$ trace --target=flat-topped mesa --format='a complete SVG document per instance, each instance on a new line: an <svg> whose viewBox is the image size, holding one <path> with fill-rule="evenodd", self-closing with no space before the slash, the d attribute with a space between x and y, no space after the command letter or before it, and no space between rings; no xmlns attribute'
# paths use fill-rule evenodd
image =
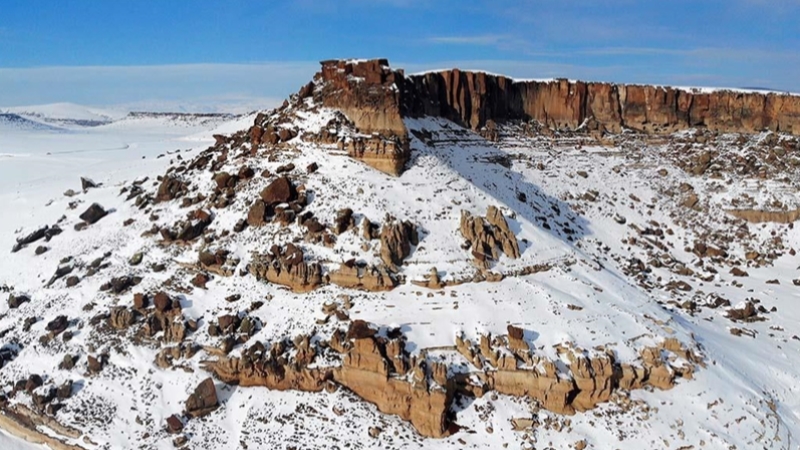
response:
<svg viewBox="0 0 800 450"><path fill-rule="evenodd" d="M456 69L406 76L402 70L391 70L386 59L363 61L325 61L317 79L323 87L314 93L324 106L340 109L363 132L397 137L404 143L408 136L401 118L428 116L443 117L477 131L491 121L534 120L553 128L572 129L585 126L592 131L620 132L624 128L650 133L669 133L695 127L704 127L712 131L751 133L767 130L800 134L800 95L722 90L703 91L668 87L560 80L546 81L518 81L502 76ZM386 159L386 155L369 155L367 150L366 156Z"/></svg>
<svg viewBox="0 0 800 450"><path fill-rule="evenodd" d="M705 91L656 86L632 85L561 80L547 81L516 81L506 77L478 72L467 72L455 69L407 77L403 94L404 116L429 115L443 117L477 130L486 125L489 120L499 122L510 119L536 120L551 127L574 129L584 124L593 130L619 132L623 127L649 133L668 133L694 127L704 127L712 131L752 133L766 130L800 134L800 96L775 93L746 92L726 90Z"/></svg>

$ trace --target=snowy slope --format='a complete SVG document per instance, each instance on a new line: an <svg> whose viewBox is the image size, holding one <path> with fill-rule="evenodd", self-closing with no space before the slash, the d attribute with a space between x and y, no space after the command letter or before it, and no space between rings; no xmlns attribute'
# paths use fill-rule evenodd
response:
<svg viewBox="0 0 800 450"><path fill-rule="evenodd" d="M172 437L162 430L166 418L181 411L185 398L207 374L200 366L204 351L183 362L184 368L161 369L153 365L158 346L136 345L130 334L105 334L91 325L92 317L117 305L130 305L132 295L98 292L110 277L128 274L144 277L135 293L168 289L181 298L184 314L201 325L189 338L199 346L217 343L205 328L217 316L246 309L254 301L266 303L249 314L264 324L252 339L269 342L309 332L328 337L341 324L321 322L323 305L351 295L351 317L402 330L412 353L447 363L449 370L477 370L451 350L456 335L504 334L509 323L523 328L540 355L559 361L558 345L575 345L592 352L601 345L624 362L635 362L640 349L673 337L697 349L704 357L692 380L680 380L672 390L638 390L623 394L597 409L567 417L536 409L529 400L497 395L455 402L454 411L460 431L444 439L422 439L410 425L341 390L331 393L280 392L216 384L223 406L205 419L190 421L186 427L192 448L488 448L569 448L584 440L590 449L641 448L796 448L800 424L800 370L796 365L800 349L796 258L786 252L764 266L747 265L748 277L731 277L725 264L701 260L690 250L696 240L714 233L733 236L738 226L723 219L729 201L745 192L761 205L771 200L763 191L791 199L798 176L787 168L788 181L760 190L751 178L732 175L726 190L713 177L688 175L668 145L628 139L604 147L581 136L543 137L509 126L496 144L440 118L407 119L407 127L430 139L412 139L412 159L402 177L390 177L352 159L334 146L313 144L298 137L283 151L245 161L258 174L291 162L298 168L293 174L314 196L307 210L329 223L341 208L352 208L358 220L380 221L388 214L417 224L422 238L401 269L406 280L421 280L434 266L447 282L471 277L475 270L457 227L462 209L481 216L490 205L502 208L520 245L520 259L502 258L491 270L510 274L532 266L550 266L550 270L489 283L467 283L431 291L406 283L387 293L352 292L331 285L303 295L246 276L214 277L205 290L191 287L192 272L177 264L195 261L202 242L185 247L164 246L143 234L155 224L171 224L188 213L177 201L142 211L119 193L136 180L152 191L169 166L194 158L212 142L211 135L247 129L253 116L228 123L183 124L151 117L120 121L79 134L15 133L0 136L0 147L13 157L0 158L0 205L11 219L0 222L0 248L10 249L17 238L42 225L60 222L64 232L47 243L49 251L37 256L30 247L0 260L0 284L34 299L15 310L0 304L0 328L6 341L22 345L19 355L0 370L3 387L36 372L57 386L68 378L81 385L56 417L92 439L66 439L87 448L173 448ZM252 251L303 239L304 229L296 224L250 229L214 241L248 264ZM345 232L333 247L305 244L306 256L331 268L353 257L374 265L380 261L376 244L363 241L356 232ZM799 231L779 223L750 226L750 235L728 243L730 256L745 262L748 251L774 252L776 234L785 248L798 248ZM761 322L736 323L725 317L728 308L682 308L684 301L703 302L713 293L736 305L754 296L767 308ZM233 204L213 211L216 230L230 230L270 180L257 177L238 187ZM57 369L65 354L96 354L109 351L110 366L99 374L87 374L85 355L74 370ZM77 286L44 285L65 256L76 258L82 278ZM72 340L38 344L47 323L61 313L71 320ZM306 132L319 132L334 114L328 110L297 111L294 126ZM113 212L83 232L73 230L80 213L95 201ZM690 183L708 209L705 213L681 207L673 188ZM88 176L102 186L70 198L61 194L68 189L80 190L79 176ZM108 252L110 266L94 277L83 276L85 267ZM534 415L542 425L525 432L513 431L512 419ZM633 259L651 262L668 253L674 260L649 265L649 271L630 272ZM208 172L191 179L198 192L209 192L215 183ZM242 162L232 159L216 170L236 173ZM754 331L755 338L732 335L731 327ZM39 317L27 333L20 328L25 317ZM668 288L670 281L685 281L692 290ZM128 264L137 252L145 255L141 265ZM305 175L303 167L317 162L319 171ZM153 263L168 265L165 272L150 272ZM377 438L368 434L375 425L384 430ZM235 292L242 298L234 304L224 299ZM19 393L14 402L28 403L32 400Z"/></svg>

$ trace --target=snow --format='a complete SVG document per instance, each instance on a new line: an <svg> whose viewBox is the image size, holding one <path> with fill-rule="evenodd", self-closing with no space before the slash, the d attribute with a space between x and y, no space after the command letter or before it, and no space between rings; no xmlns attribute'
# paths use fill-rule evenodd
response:
<svg viewBox="0 0 800 450"><path fill-rule="evenodd" d="M49 449L49 446L36 445L23 440L13 436L1 430L0 431L0 447L4 450L40 450Z"/></svg>
<svg viewBox="0 0 800 450"><path fill-rule="evenodd" d="M352 316L383 326L400 326L413 353L453 346L456 334L473 340L486 333L504 334L509 323L521 327L539 355L558 360L557 344L574 344L590 353L601 346L614 352L621 362L635 362L639 350L672 336L699 349L706 364L670 391L639 390L593 411L566 418L542 412L537 419L568 423L569 433L541 426L535 433L536 447L567 448L583 438L594 448L701 448L776 448L795 449L800 427L800 345L791 337L800 333L799 295L790 280L797 278L796 257L782 256L772 267L750 268L742 290L731 285L727 273L695 288L727 297L735 305L754 295L776 310L767 321L743 324L759 332L756 339L732 336L723 311L705 310L692 317L667 304L675 295L659 288L648 292L624 274L613 256L646 258L623 242L631 230L613 221L616 213L644 227L650 220L675 227L675 235L666 237L676 256L689 265L697 259L682 247L692 234L669 215L669 199L661 194L666 182L649 172L668 163L653 147L636 166L624 158L622 149L593 146L553 148L541 140L517 138L495 145L440 118L407 119L409 129L435 133L435 146L412 139L413 159L403 176L392 178L327 147L300 142L292 161L300 168L317 161L321 168L304 182L315 198L309 207L320 219L330 220L340 208L351 207L360 218L382 221L386 213L417 223L423 236L402 270L408 280L420 280L435 266L445 281L469 277L475 272L457 231L461 210L482 216L490 205L500 206L520 244L520 259L502 258L492 270L508 272L536 265L552 265L552 269L495 283L467 283L433 292L407 283L388 293L355 293L329 286L300 297L248 277L214 278L206 291L194 290L181 297L185 315L205 323L223 313L236 312L253 301L269 299L254 315L265 324L253 339L266 342L313 331L329 334L338 324L317 325L322 305L346 293L354 297ZM82 372L55 371L54 354L94 342L91 327L75 328L73 340L43 349L33 342L57 313L86 322L96 313L130 301L129 293L117 298L97 290L110 276L137 271L126 264L134 253L145 251L145 266L155 262L193 259L198 246L184 252L159 246L140 235L153 225L146 215L118 194L122 186L148 175L148 189L174 158L191 158L214 141L212 136L249 128L255 116L249 114L228 122L186 121L161 116L125 118L106 125L69 131L14 129L0 133L0 201L5 220L0 221L0 249L10 249L19 233L67 217L63 234L49 242L50 252L34 257L32 247L0 259L0 281L34 297L13 315L0 303L0 329L7 329L31 314L43 318L32 326L28 341L23 354L0 371L3 383L31 373L48 374L57 385L69 377L84 383L71 401L91 406L92 420L82 428L102 448L134 448L145 442L155 448L172 448L171 437L160 431L167 416L180 411L187 394L207 375L199 368L200 354L185 362L194 372L158 369L152 364L157 350L122 343L104 374L85 380L76 379ZM312 394L217 385L224 405L205 420L188 422L192 448L239 448L240 440L253 449L277 446L331 447L333 437L356 448L508 448L529 448L530 441L511 429L511 418L530 416L532 406L524 399L486 396L457 405L457 423L466 430L443 440L422 440L409 425L344 392ZM110 250L112 268L71 288L42 286L65 255L73 256L83 265ZM356 233L344 233L333 248L306 245L307 257L334 265L355 255L369 264L379 261L374 242L366 253ZM286 232L247 229L225 246L247 264L251 251L292 240L303 232L294 224ZM115 211L83 233L72 231L77 215L94 201ZM710 202L722 202L724 195L711 195L711 180L692 178L670 165L670 183L689 182ZM334 115L324 107L315 113L299 113L296 125L302 131L319 131ZM216 211L215 228L228 229L247 212L245 203ZM186 273L148 274L137 291L158 290L171 278L185 285ZM434 350L425 357L448 362L451 370L472 370L469 363L452 351ZM764 240L775 230L794 248L800 243L800 231L767 224L759 232ZM68 189L80 189L79 177L88 176L102 186L72 198L61 195ZM236 195L241 201L255 197L268 181L257 177ZM591 188L603 200L581 211L574 200ZM163 224L185 216L186 210L170 205L157 212ZM288 162L286 155L256 161L256 174ZM0 448L26 450L37 448L0 433ZM652 278L684 279L665 269L655 269ZM377 440L368 437L368 427L378 424L385 430ZM234 291L243 296L233 307L222 299ZM199 345L213 343L204 330L193 337ZM195 179L202 192L214 182L209 177ZM631 194L654 206L642 207L627 199ZM66 411L58 419L74 422L77 413ZM586 178L573 175L581 167L590 172ZM128 216L138 220L127 228L121 224ZM93 313L81 309L89 301L96 305ZM235 171L238 166L231 162L221 170ZM574 231L568 240L561 224ZM81 202L75 210L67 208L70 201ZM625 413L624 402L638 405ZM495 162L509 157L511 167ZM624 177L613 168L627 166ZM779 277L781 285L764 284Z"/></svg>
<svg viewBox="0 0 800 450"><path fill-rule="evenodd" d="M15 113L24 116L30 116L51 119L62 119L109 122L124 117L127 113L127 111L110 108L111 109L90 107L69 103L54 103L52 104L22 106L7 108L7 112Z"/></svg>

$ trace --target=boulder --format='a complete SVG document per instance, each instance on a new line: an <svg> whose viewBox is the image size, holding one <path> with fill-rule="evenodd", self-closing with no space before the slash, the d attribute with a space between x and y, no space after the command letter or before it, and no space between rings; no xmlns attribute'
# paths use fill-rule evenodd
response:
<svg viewBox="0 0 800 450"><path fill-rule="evenodd" d="M266 222L267 210L267 206L264 201L259 199L255 201L248 211L247 220L247 225L251 227L258 227L263 226Z"/></svg>
<svg viewBox="0 0 800 450"><path fill-rule="evenodd" d="M18 308L25 303L30 302L30 298L25 295L16 295L10 294L7 301L8 305L10 309L14 309Z"/></svg>
<svg viewBox="0 0 800 450"><path fill-rule="evenodd" d="M154 296L153 301L155 307L157 311L162 312L169 311L172 307L172 300L167 293L162 291L158 293Z"/></svg>
<svg viewBox="0 0 800 450"><path fill-rule="evenodd" d="M185 405L186 413L189 417L196 418L205 416L209 414L219 407L219 403L215 386L212 378L207 378L198 385L186 401Z"/></svg>
<svg viewBox="0 0 800 450"><path fill-rule="evenodd" d="M333 234L340 235L351 228L355 228L355 222L353 216L353 210L349 208L345 208L337 211L334 221Z"/></svg>
<svg viewBox="0 0 800 450"><path fill-rule="evenodd" d="M418 233L415 225L407 221L400 222L400 221L393 220L384 224L380 234L381 246L380 256L383 263L392 270L396 271L406 257L410 255L411 251L411 245L418 245Z"/></svg>
<svg viewBox="0 0 800 450"><path fill-rule="evenodd" d="M88 178L84 177L80 177L82 189L85 192L93 188L97 188L99 185L92 180Z"/></svg>
<svg viewBox="0 0 800 450"><path fill-rule="evenodd" d="M82 220L89 224L93 224L95 223L107 215L109 213L102 206L97 203L93 203L88 209L79 216L81 220Z"/></svg>
<svg viewBox="0 0 800 450"><path fill-rule="evenodd" d="M278 178L271 183L262 191L260 195L265 204L271 206L283 203L287 203L297 198L297 193L293 184L287 177L283 176Z"/></svg>

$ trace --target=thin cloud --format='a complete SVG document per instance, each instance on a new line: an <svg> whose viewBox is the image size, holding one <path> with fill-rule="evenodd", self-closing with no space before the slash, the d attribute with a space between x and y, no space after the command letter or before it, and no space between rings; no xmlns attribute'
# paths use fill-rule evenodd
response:
<svg viewBox="0 0 800 450"><path fill-rule="evenodd" d="M426 42L434 44L463 45L477 45L484 46L497 45L508 39L508 36L502 35L478 35L476 36L445 36L431 37L425 40Z"/></svg>
<svg viewBox="0 0 800 450"><path fill-rule="evenodd" d="M64 67L0 68L0 105L5 107L62 102L97 105L129 104L151 99L177 104L198 104L198 99L210 106L224 98L227 103L236 101L257 107L265 99L285 98L313 76L319 67L318 62L286 62L282 63L239 64L198 64L143 66L86 66Z"/></svg>

